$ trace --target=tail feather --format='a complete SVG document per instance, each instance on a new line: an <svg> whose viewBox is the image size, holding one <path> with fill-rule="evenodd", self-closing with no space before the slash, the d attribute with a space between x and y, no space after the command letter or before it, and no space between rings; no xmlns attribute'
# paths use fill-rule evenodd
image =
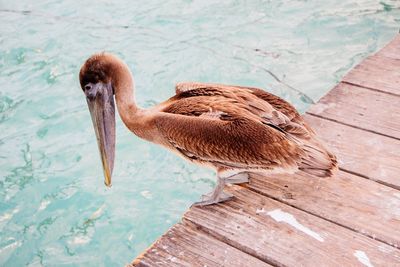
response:
<svg viewBox="0 0 400 267"><path fill-rule="evenodd" d="M302 142L302 146L304 153L301 163L299 165L299 170L314 176L321 177L331 177L337 169L337 160L335 155L328 151L322 143L322 142L314 138Z"/></svg>

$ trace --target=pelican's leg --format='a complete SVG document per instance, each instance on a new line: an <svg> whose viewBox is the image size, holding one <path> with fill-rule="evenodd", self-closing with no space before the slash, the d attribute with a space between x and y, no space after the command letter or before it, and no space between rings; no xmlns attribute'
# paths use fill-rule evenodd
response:
<svg viewBox="0 0 400 267"><path fill-rule="evenodd" d="M194 206L203 206L217 203L229 200L234 196L223 191L225 184L229 183L230 184L234 184L247 183L249 179L249 174L245 172L241 172L235 171L228 172L218 171L217 173L218 181L217 185L213 191L209 193L202 196L202 201L193 203Z"/></svg>
<svg viewBox="0 0 400 267"><path fill-rule="evenodd" d="M224 178L218 176L218 181L217 185L212 192L202 196L202 201L193 203L193 206L203 206L222 202L230 199L234 196L230 194L223 191L225 184Z"/></svg>

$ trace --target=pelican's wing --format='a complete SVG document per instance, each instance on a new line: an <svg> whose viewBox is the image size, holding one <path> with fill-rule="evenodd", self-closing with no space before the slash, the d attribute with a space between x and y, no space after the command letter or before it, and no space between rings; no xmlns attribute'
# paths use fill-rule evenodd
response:
<svg viewBox="0 0 400 267"><path fill-rule="evenodd" d="M246 90L244 91L249 91L254 95L270 104L279 111L286 115L290 120L301 117L300 115L292 105L283 99L262 89L253 87L238 86L234 85L228 85L212 83L188 82L181 82L176 84L175 89L176 94L178 95L184 92L199 89L209 89L216 88L222 91L231 91L237 89Z"/></svg>
<svg viewBox="0 0 400 267"><path fill-rule="evenodd" d="M183 92L195 89L204 88L211 87L209 86L214 84L207 83L191 82L180 82L175 85L175 93L178 94L182 93Z"/></svg>
<svg viewBox="0 0 400 267"><path fill-rule="evenodd" d="M160 113L155 119L155 123L160 133L170 145L174 147L185 156L193 160L212 163L217 166L236 168L252 168L271 169L278 167L290 169L297 169L298 165L302 160L304 153L296 143L286 138L285 133L257 122L242 118L234 118L230 117L224 118L223 114L214 114L204 115L197 117L186 116L178 114Z"/></svg>
<svg viewBox="0 0 400 267"><path fill-rule="evenodd" d="M197 117L204 120L195 122L205 126L195 130L200 132L203 128L208 130L202 134L202 138L209 133L223 133L220 144L225 148L234 148L236 144L232 144L227 140L223 140L224 136L241 141L245 140L260 144L259 150L253 150L258 147L254 145L243 149L239 154L248 153L255 155L254 160L264 159L267 166L272 163L267 161L272 161L284 168L296 165L302 170L308 173L319 176L330 176L337 165L336 157L325 148L321 141L317 139L313 131L303 120L294 107L282 99L260 89L216 84L187 83L178 85L179 92L163 111L169 113L185 115L190 121L182 120L191 125ZM302 156L290 157L283 152L279 152L281 148L285 149L292 146L297 148L296 152ZM180 151L189 155L196 156L190 148L182 147ZM164 135L177 147L181 144L168 135ZM282 138L275 141L271 143L271 138ZM209 123L209 119L215 119L214 123ZM171 130L179 133L180 129ZM264 162L257 161L263 166ZM289 150L288 154L293 156ZM228 161L230 156L226 155ZM219 155L214 155L216 159ZM177 125L181 126L181 122Z"/></svg>
<svg viewBox="0 0 400 267"><path fill-rule="evenodd" d="M198 96L207 96L209 97L217 95L236 100L247 106L247 110L251 112L262 120L280 128L289 133L301 138L309 139L314 133L311 128L307 125L293 106L281 98L258 88L207 83L186 82L178 83L175 88L177 94L176 97L181 99Z"/></svg>

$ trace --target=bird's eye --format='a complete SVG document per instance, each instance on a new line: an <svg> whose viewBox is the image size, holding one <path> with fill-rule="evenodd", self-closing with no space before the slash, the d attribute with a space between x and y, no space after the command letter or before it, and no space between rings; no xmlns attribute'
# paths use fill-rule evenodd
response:
<svg viewBox="0 0 400 267"><path fill-rule="evenodd" d="M87 91L91 89L92 87L92 85L90 84L86 84L84 87L85 90Z"/></svg>

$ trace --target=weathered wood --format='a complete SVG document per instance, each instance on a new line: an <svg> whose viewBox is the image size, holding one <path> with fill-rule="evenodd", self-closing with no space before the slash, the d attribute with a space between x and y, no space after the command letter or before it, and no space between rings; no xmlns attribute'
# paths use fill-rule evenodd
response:
<svg viewBox="0 0 400 267"><path fill-rule="evenodd" d="M400 141L400 97L365 89L347 84L340 83L317 103L311 107L307 113L312 114L356 127L374 132L383 135L396 138Z"/></svg>
<svg viewBox="0 0 400 267"><path fill-rule="evenodd" d="M307 114L302 117L313 127L319 138L324 141L338 158L340 168L352 172L395 188L400 189L400 141L395 139L376 134L338 123L323 119Z"/></svg>
<svg viewBox="0 0 400 267"><path fill-rule="evenodd" d="M400 265L400 250L324 220L239 186L233 186L228 190L235 195L235 199L222 204L191 208L184 216L184 220L190 222L216 238L262 260L278 266L361 266L360 262L355 255L365 254L373 266L393 266Z"/></svg>
<svg viewBox="0 0 400 267"><path fill-rule="evenodd" d="M400 59L396 59L383 56L378 53L377 55L371 56L366 59L347 74L342 80L349 83L358 85L384 92L394 94L400 96L400 72L398 71L400 68Z"/></svg>
<svg viewBox="0 0 400 267"><path fill-rule="evenodd" d="M248 185L232 186L226 189L235 195L234 199L221 204L191 208L184 216L183 221L172 228L135 261L133 266L264 266L270 264L274 266L400 266L400 157L400 36L375 55L365 60L344 78L345 82L338 85L306 114L305 118L338 157L341 170L334 177L324 179L311 177L305 174L286 175L252 176Z"/></svg>
<svg viewBox="0 0 400 267"><path fill-rule="evenodd" d="M193 226L193 225L179 223L174 226L155 243L142 255L137 258L130 266L144 267L163 266L197 266L202 267L206 266L210 267L214 266L239 267L245 266L266 267L272 266L255 258L210 236Z"/></svg>
<svg viewBox="0 0 400 267"><path fill-rule="evenodd" d="M376 54L390 58L396 59L400 59L400 34L398 34L394 39L381 50Z"/></svg>
<svg viewBox="0 0 400 267"><path fill-rule="evenodd" d="M400 67L400 33L388 44L376 54L367 58L349 72L343 79L343 81L353 84L397 95L400 95L400 72L398 71Z"/></svg>
<svg viewBox="0 0 400 267"><path fill-rule="evenodd" d="M314 178L308 175L299 173L293 176L285 175L271 175L267 177L258 175L253 175L248 187L253 190L310 213L351 229L362 234L381 241L396 247L400 247L400 192L396 190L380 184L369 181L345 172L339 171L334 177L325 179Z"/></svg>

